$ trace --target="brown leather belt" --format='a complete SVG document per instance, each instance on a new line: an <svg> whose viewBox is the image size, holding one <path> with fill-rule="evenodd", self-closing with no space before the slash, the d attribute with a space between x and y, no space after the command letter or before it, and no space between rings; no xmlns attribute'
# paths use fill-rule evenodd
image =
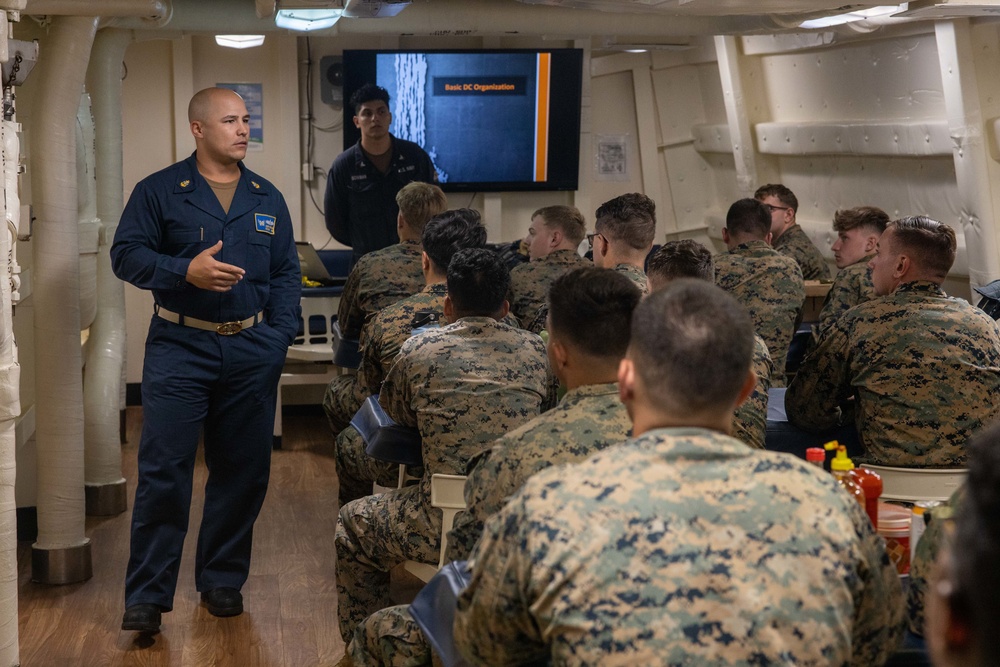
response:
<svg viewBox="0 0 1000 667"><path fill-rule="evenodd" d="M203 330L215 332L220 335L233 335L262 321L263 311L245 320L220 323L211 322L178 314L158 306L154 306L154 311L157 316L169 322Z"/></svg>

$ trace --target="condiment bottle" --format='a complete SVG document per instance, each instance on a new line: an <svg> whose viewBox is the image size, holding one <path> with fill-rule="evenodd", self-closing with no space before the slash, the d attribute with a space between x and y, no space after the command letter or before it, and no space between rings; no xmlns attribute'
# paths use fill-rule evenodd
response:
<svg viewBox="0 0 1000 667"><path fill-rule="evenodd" d="M854 469L853 461L846 456L846 446L838 446L836 455L831 462L831 472L837 480L854 499L864 508L866 508L866 500L863 488L850 476L850 471Z"/></svg>
<svg viewBox="0 0 1000 667"><path fill-rule="evenodd" d="M865 494L866 504L866 511L873 525L877 528L878 524L878 502L883 490L883 483L880 475L863 467L851 470L849 473L862 488Z"/></svg>

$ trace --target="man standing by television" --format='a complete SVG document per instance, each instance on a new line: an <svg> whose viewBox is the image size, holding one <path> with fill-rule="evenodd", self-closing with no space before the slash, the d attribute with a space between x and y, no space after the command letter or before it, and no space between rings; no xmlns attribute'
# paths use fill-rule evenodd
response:
<svg viewBox="0 0 1000 667"><path fill-rule="evenodd" d="M364 254L398 243L396 228L398 209L395 196L402 187L415 180L434 184L438 180L431 159L418 144L394 137L389 131L392 117L389 107L389 94L384 88L368 83L352 94L349 102L354 110L353 123L361 132L360 141L335 159L329 172L325 198L325 219L327 228L334 239L353 249L352 265Z"/></svg>

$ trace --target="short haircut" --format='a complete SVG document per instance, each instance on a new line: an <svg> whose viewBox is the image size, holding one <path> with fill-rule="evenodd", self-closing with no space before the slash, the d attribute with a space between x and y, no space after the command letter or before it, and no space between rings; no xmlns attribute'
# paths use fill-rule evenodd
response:
<svg viewBox="0 0 1000 667"><path fill-rule="evenodd" d="M242 97L236 92L226 88L210 87L201 90L195 93L189 102L188 109L188 122L198 121L205 122L209 120L208 115L211 111L215 100L224 95L234 95L242 100Z"/></svg>
<svg viewBox="0 0 1000 667"><path fill-rule="evenodd" d="M421 233L429 219L447 209L447 198L441 189L436 185L413 181L400 189L395 198L397 204L407 226L415 232Z"/></svg>
<svg viewBox="0 0 1000 667"><path fill-rule="evenodd" d="M855 229L862 229L882 235L890 219L888 214L880 208L869 206L862 206L853 208L835 211L833 222L833 230L839 233Z"/></svg>
<svg viewBox="0 0 1000 667"><path fill-rule="evenodd" d="M582 242L586 235L586 225L583 215L575 206L554 205L541 208L535 211L531 217L540 216L546 227L559 229L569 241L578 245Z"/></svg>
<svg viewBox="0 0 1000 667"><path fill-rule="evenodd" d="M619 240L636 250L646 250L652 245L655 235L656 220L655 215L655 202L645 195L638 193L628 193L603 203L596 211L595 231L611 240Z"/></svg>
<svg viewBox="0 0 1000 667"><path fill-rule="evenodd" d="M626 353L630 338L632 313L642 297L641 291L632 280L621 273L610 269L584 267L563 274L554 281L548 292L548 311L550 328L554 335L567 340L575 347L587 354L599 357L621 359Z"/></svg>
<svg viewBox="0 0 1000 667"><path fill-rule="evenodd" d="M755 239L761 240L765 239L771 228L771 217L769 209L757 199L744 198L733 203L727 212L726 221L726 227L731 235L749 236Z"/></svg>
<svg viewBox="0 0 1000 667"><path fill-rule="evenodd" d="M767 184L758 188L753 195L755 199L762 200L770 196L776 197L783 205L791 208L796 213L799 205L797 198L791 190L782 184Z"/></svg>
<svg viewBox="0 0 1000 667"><path fill-rule="evenodd" d="M510 286L510 271L502 259L493 251L483 248L467 248L456 252L447 270L447 291L457 313L463 316L491 316L498 312L506 299Z"/></svg>
<svg viewBox="0 0 1000 667"><path fill-rule="evenodd" d="M389 107L390 97L388 91L384 88L372 83L367 83L353 93L350 98L349 103L356 115L364 103L374 101L382 101Z"/></svg>
<svg viewBox="0 0 1000 667"><path fill-rule="evenodd" d="M973 437L968 444L968 474L963 497L956 510L956 528L951 556L952 565L950 577L953 588L949 601L955 613L972 627L973 653L984 661L974 664L988 664L992 659L986 659L1000 654L1000 616L996 612L996 602L1000 594L1000 570L996 567L1000 554L1000 421Z"/></svg>
<svg viewBox="0 0 1000 667"><path fill-rule="evenodd" d="M653 405L673 411L696 412L734 406L750 370L754 345L754 330L749 314L733 297L714 285L699 279L679 279L644 299L635 310L632 323L632 337L629 355Z"/></svg>
<svg viewBox="0 0 1000 667"><path fill-rule="evenodd" d="M687 239L665 243L650 258L646 268L646 276L661 278L665 281L669 281L680 278L695 278L714 282L715 278L712 254L705 246L693 240Z"/></svg>
<svg viewBox="0 0 1000 667"><path fill-rule="evenodd" d="M423 250L439 272L446 272L455 253L466 248L483 248L486 242L487 232L481 221L478 211L464 208L446 211L432 217L425 225L421 239Z"/></svg>
<svg viewBox="0 0 1000 667"><path fill-rule="evenodd" d="M951 227L925 216L911 216L889 222L886 229L893 231L894 250L905 250L922 268L930 270L945 276L950 270L955 260L957 244L955 233Z"/></svg>

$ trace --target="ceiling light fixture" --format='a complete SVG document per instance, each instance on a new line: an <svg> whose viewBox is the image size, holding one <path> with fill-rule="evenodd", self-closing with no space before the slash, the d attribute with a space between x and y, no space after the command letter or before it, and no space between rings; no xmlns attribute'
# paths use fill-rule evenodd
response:
<svg viewBox="0 0 1000 667"><path fill-rule="evenodd" d="M218 45L224 47L242 49L260 46L264 43L265 35L216 35L215 40Z"/></svg>
<svg viewBox="0 0 1000 667"><path fill-rule="evenodd" d="M311 31L325 29L334 26L342 15L342 9L283 9L278 11L275 17L275 23L278 27L300 31Z"/></svg>
<svg viewBox="0 0 1000 667"><path fill-rule="evenodd" d="M898 5L877 6L866 9L808 20L800 23L799 27L806 29L812 29L823 28L890 15L907 10L909 3L902 3Z"/></svg>

